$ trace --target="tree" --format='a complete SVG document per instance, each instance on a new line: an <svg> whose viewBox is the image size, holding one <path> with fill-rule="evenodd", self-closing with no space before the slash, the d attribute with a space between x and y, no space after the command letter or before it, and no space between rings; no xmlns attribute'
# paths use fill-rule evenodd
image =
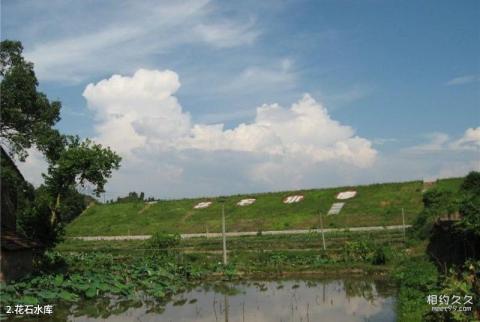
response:
<svg viewBox="0 0 480 322"><path fill-rule="evenodd" d="M104 191L104 187L113 170L119 168L121 158L109 148L105 148L87 139L82 141L78 136L63 136L65 145L57 148L58 159L49 159L49 166L46 174L42 174L44 178L44 184L35 190L35 197L28 207L24 207L18 215L18 226L23 233L33 239L40 240L45 248L51 248L60 240L64 232L64 226L82 212L86 207L86 196L79 193L76 189L78 185L83 186L88 183L94 185L94 190L97 196Z"/></svg>
<svg viewBox="0 0 480 322"><path fill-rule="evenodd" d="M44 175L46 189L54 199L51 203L51 223L54 224L58 222L61 202L77 184L83 186L87 183L94 185L94 192L98 197L104 190L104 186L111 175L113 170L119 168L121 159L118 155L109 148L105 148L98 144L94 143L88 139L81 141L78 136L67 136L65 145L62 151L60 151L58 159L51 161L48 168L48 173Z"/></svg>
<svg viewBox="0 0 480 322"><path fill-rule="evenodd" d="M129 192L127 196L123 197L117 197L117 201L115 201L119 203L134 202L141 202L145 201L145 196L144 192L141 192L139 195L137 192L133 191L134 192Z"/></svg>
<svg viewBox="0 0 480 322"><path fill-rule="evenodd" d="M54 141L58 142L62 140L57 130L51 127L60 120L61 103L57 101L49 101L45 94L37 91L38 82L33 69L33 64L24 60L22 56L23 47L20 42L16 41L5 40L0 43L0 75L2 79L0 87L1 93L1 116L0 135L2 144L11 157L17 156L22 162L28 156L27 149L35 145L49 157L57 149L50 142Z"/></svg>
<svg viewBox="0 0 480 322"><path fill-rule="evenodd" d="M413 228L417 236L423 239L430 237L433 227L438 218L445 215L450 215L454 213L458 210L458 202L456 194L452 191L445 189L434 188L425 192L422 199L424 208L420 214L419 214L414 223Z"/></svg>
<svg viewBox="0 0 480 322"><path fill-rule="evenodd" d="M460 221L457 225L458 229L468 232L480 237L480 172L472 171L465 178L461 186L460 192L462 196L460 202L459 211L462 217Z"/></svg>
<svg viewBox="0 0 480 322"><path fill-rule="evenodd" d="M71 188L65 195L61 204L60 212L60 219L62 223L69 223L82 213L86 208L92 204L96 203L96 199L91 196L83 194L79 192L74 188Z"/></svg>
<svg viewBox="0 0 480 322"><path fill-rule="evenodd" d="M17 217L20 228L30 236L42 240L47 248L54 245L63 232L63 223L70 220L77 215L81 209L78 196L77 185L83 186L88 183L92 185L97 196L104 191L104 187L113 170L118 169L121 159L116 153L89 140L82 140L77 136L64 135L52 127L60 120L61 103L57 101L50 102L46 95L37 90L38 82L31 62L27 62L22 56L23 47L19 41L4 40L0 44L1 114L0 134L2 151L7 151L5 160L16 157L23 162L28 155L27 150L34 146L44 154L49 165L48 171L44 176L45 184L36 190L34 199L28 201L28 207L23 207ZM2 180L7 179L2 170Z"/></svg>
<svg viewBox="0 0 480 322"><path fill-rule="evenodd" d="M51 213L50 207L52 199L45 186L41 185L35 192L35 197L30 206L24 209L19 215L17 219L19 230L25 235L34 240L41 241L42 248L49 248L54 247L59 240L60 240L64 230L63 224L59 223L53 225L50 219Z"/></svg>
<svg viewBox="0 0 480 322"><path fill-rule="evenodd" d="M480 195L480 172L476 171L471 171L465 178L461 186L461 190L466 193Z"/></svg>
<svg viewBox="0 0 480 322"><path fill-rule="evenodd" d="M84 210L93 199L80 193L75 189L71 189L64 194L63 200L57 210L59 219L56 223L51 223L51 209L54 199L50 194L49 189L44 185L42 185L34 191L34 198L30 199L28 207L22 207L19 215L17 219L18 230L25 235L34 240L40 241L43 248L51 248L60 240L64 232L64 226L84 211Z"/></svg>

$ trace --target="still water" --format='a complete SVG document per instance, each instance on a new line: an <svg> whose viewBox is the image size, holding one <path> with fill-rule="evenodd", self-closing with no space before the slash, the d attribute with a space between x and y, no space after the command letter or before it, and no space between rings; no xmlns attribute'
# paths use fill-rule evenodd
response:
<svg viewBox="0 0 480 322"><path fill-rule="evenodd" d="M70 321L114 321L118 322L127 321L203 322L220 321L240 322L323 321L379 321L384 322L395 321L395 289L385 280L356 279L317 280L250 281L246 282L205 284L178 295L166 303L160 303L146 299L140 302L118 302L112 300L102 303L92 303L72 308L66 318Z"/></svg>

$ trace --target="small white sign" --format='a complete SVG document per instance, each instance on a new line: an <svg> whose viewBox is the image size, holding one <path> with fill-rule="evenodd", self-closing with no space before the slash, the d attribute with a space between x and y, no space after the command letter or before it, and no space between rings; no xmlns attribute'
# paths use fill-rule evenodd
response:
<svg viewBox="0 0 480 322"><path fill-rule="evenodd" d="M194 206L194 209L202 209L207 208L213 203L209 201L207 202L201 202Z"/></svg>
<svg viewBox="0 0 480 322"><path fill-rule="evenodd" d="M337 194L336 198L340 200L343 200L352 198L358 193L355 191L345 191Z"/></svg>
<svg viewBox="0 0 480 322"><path fill-rule="evenodd" d="M286 197L283 202L286 204L297 203L303 200L304 196L302 195L294 195L290 196Z"/></svg>
<svg viewBox="0 0 480 322"><path fill-rule="evenodd" d="M252 204L257 200L253 198L248 198L250 199L243 199L236 204L239 206L247 206Z"/></svg>

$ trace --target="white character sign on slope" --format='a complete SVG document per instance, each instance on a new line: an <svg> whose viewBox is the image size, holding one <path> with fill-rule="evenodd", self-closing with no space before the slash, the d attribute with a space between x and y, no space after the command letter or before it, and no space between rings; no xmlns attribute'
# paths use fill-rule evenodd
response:
<svg viewBox="0 0 480 322"><path fill-rule="evenodd" d="M283 202L286 204L296 203L302 201L304 197L303 195L291 195L293 196L289 196L284 199Z"/></svg>
<svg viewBox="0 0 480 322"><path fill-rule="evenodd" d="M213 203L209 201L207 202L201 202L195 205L194 208L195 209L202 209L207 208Z"/></svg>

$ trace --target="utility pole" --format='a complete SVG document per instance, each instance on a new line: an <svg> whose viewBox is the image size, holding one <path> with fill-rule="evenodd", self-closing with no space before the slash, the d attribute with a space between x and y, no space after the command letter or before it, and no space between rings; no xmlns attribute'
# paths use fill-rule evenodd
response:
<svg viewBox="0 0 480 322"><path fill-rule="evenodd" d="M402 217L403 235L404 245L406 241L405 221L405 219L404 208L402 208Z"/></svg>
<svg viewBox="0 0 480 322"><path fill-rule="evenodd" d="M319 212L320 226L321 230L323 245L323 249L325 252L326 248L324 233L323 226L322 214L320 210Z"/></svg>
<svg viewBox="0 0 480 322"><path fill-rule="evenodd" d="M222 229L223 247L223 264L226 265L227 265L227 254L226 243L225 224L225 216L224 203L222 203Z"/></svg>

